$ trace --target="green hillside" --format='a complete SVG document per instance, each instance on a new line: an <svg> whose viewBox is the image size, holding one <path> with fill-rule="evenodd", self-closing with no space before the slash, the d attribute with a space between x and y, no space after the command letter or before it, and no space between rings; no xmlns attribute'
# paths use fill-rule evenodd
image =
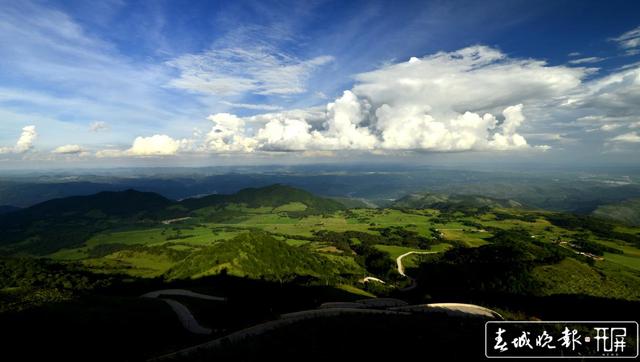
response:
<svg viewBox="0 0 640 362"><path fill-rule="evenodd" d="M450 195L444 194L422 193L416 193L408 195L393 202L391 206L398 208L421 209L436 209L444 211L464 211L475 210L483 208L507 208L522 207L522 204L512 200L505 200L475 195L462 195L454 194Z"/></svg>
<svg viewBox="0 0 640 362"><path fill-rule="evenodd" d="M153 193L130 190L115 192L102 192L87 196L78 196L56 199L40 203L33 206L0 216L0 248L4 248L9 254L20 253L40 255L48 254L64 248L71 248L81 245L95 234L104 230L151 226L158 224L162 221L182 218L194 215L206 214L210 220L224 220L230 217L247 215L246 209L263 209L263 212L284 213L295 216L329 213L345 209L343 205L336 201L319 197L302 190L282 185L274 185L266 187L244 189L233 195L213 195L176 202Z"/></svg>
<svg viewBox="0 0 640 362"><path fill-rule="evenodd" d="M190 210L195 210L207 207L227 205L230 204L242 204L250 208L255 208L268 207L275 208L292 203L301 203L307 206L304 210L297 210L296 212L305 214L320 213L328 213L344 209L346 207L339 202L329 199L316 196L306 191L280 184L273 185L260 188L249 188L241 190L234 194L228 195L211 195L199 198L194 198L183 200L180 204Z"/></svg>
<svg viewBox="0 0 640 362"><path fill-rule="evenodd" d="M4 215L0 219L0 246L12 246L8 249L14 252L22 252L42 255L66 247L71 247L81 244L96 232L116 227L123 227L143 223L150 223L166 218L170 218L185 213L178 207L174 207L174 202L154 193L140 192L133 190L118 192L102 192L94 195L63 198L48 201Z"/></svg>
<svg viewBox="0 0 640 362"><path fill-rule="evenodd" d="M640 197L635 199L631 199L618 203L602 205L592 212L592 215L600 218L617 221L632 226L640 226Z"/></svg>
<svg viewBox="0 0 640 362"><path fill-rule="evenodd" d="M312 252L307 249L290 246L283 241L277 240L265 233L254 232L240 235L230 240L219 242L193 253L169 270L166 274L169 278L192 278L221 273L222 269L232 275L271 280L293 279L298 276L310 276L318 278L331 278L341 275L363 274L364 270L351 259L346 259L342 262Z"/></svg>
<svg viewBox="0 0 640 362"><path fill-rule="evenodd" d="M640 296L633 290L640 290L640 230L595 217L527 209L515 202L475 196L425 194L408 196L397 201L394 208L346 208L338 202L282 185L246 189L231 195L215 195L175 202L154 194L129 191L55 200L0 217L4 230L0 251L6 256L43 256L105 278L135 278L182 284L221 275L265 281L300 283L304 285L324 285L382 296L394 293L409 285L409 280L398 272L396 258L409 253L403 260L405 271L417 280L422 295L440 298L472 301L470 295L550 296L570 294L637 300ZM366 276L382 279L385 283L362 282ZM55 299L69 294L46 291ZM38 276L48 273L37 269Z"/></svg>

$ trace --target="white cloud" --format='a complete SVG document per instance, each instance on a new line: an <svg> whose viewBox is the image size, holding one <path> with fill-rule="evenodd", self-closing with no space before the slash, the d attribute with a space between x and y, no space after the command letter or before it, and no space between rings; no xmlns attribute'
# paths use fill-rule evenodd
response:
<svg viewBox="0 0 640 362"><path fill-rule="evenodd" d="M620 124L612 123L608 123L603 125L600 127L600 130L607 132L615 130L621 127L622 125Z"/></svg>
<svg viewBox="0 0 640 362"><path fill-rule="evenodd" d="M106 122L100 121L96 121L91 124L89 130L92 132L100 132L109 130L110 127L109 126Z"/></svg>
<svg viewBox="0 0 640 362"><path fill-rule="evenodd" d="M205 149L209 151L218 152L250 152L254 150L256 145L256 141L245 136L245 120L229 113L218 113L220 114L210 115L208 118L214 125L209 133L205 137Z"/></svg>
<svg viewBox="0 0 640 362"><path fill-rule="evenodd" d="M37 136L36 128L33 124L29 126L25 126L22 130L22 132L14 148L14 152L21 153L27 152L33 148L33 144Z"/></svg>
<svg viewBox="0 0 640 362"><path fill-rule="evenodd" d="M562 66L547 66L543 61L511 59L496 49L482 46L475 46L448 53L440 53L422 58L412 58L406 62L385 66L377 70L356 76L357 81L352 90L345 91L342 96L326 106L326 112L319 117L285 112L266 114L242 118L227 113L209 116L216 125L207 138L208 149L221 152L242 151L369 150L415 150L438 151L495 150L525 149L530 147L525 138L517 132L525 120L526 103L559 102L555 98L573 90L581 84L581 79L591 71L586 68L574 68ZM256 130L248 129L243 121L260 124ZM492 114L502 113L501 120ZM233 123L227 127L222 120Z"/></svg>
<svg viewBox="0 0 640 362"><path fill-rule="evenodd" d="M551 132L552 133L527 133L522 135L528 139L533 139L547 141L562 143L566 143L575 142L576 140L572 138L568 137L564 134Z"/></svg>
<svg viewBox="0 0 640 362"><path fill-rule="evenodd" d="M576 65L583 64L588 64L597 63L602 61L606 59L607 58L597 57L584 57L586 58L581 58L568 61L570 62L568 63Z"/></svg>
<svg viewBox="0 0 640 362"><path fill-rule="evenodd" d="M128 154L136 156L159 156L172 155L176 154L181 147L183 147L183 143L166 135L155 135L148 137L137 137L134 141L132 147L126 151Z"/></svg>
<svg viewBox="0 0 640 362"><path fill-rule="evenodd" d="M618 43L620 47L627 50L627 55L633 55L637 54L640 47L640 26L639 26L623 34L618 37L610 39Z"/></svg>
<svg viewBox="0 0 640 362"><path fill-rule="evenodd" d="M236 47L214 49L198 54L186 54L166 63L179 71L179 76L169 82L170 86L198 93L219 95L224 96L248 93L264 95L285 95L302 93L306 92L306 81L313 70L332 61L333 57L324 55L309 59L303 60L278 51L271 47L260 45L246 48Z"/></svg>
<svg viewBox="0 0 640 362"><path fill-rule="evenodd" d="M634 131L635 132L631 132L619 135L608 140L611 142L632 143L640 143L640 135L638 135L638 133Z"/></svg>
<svg viewBox="0 0 640 362"><path fill-rule="evenodd" d="M14 147L0 147L0 154L9 153L24 153L33 149L34 142L37 137L36 127L33 125L22 127L22 131Z"/></svg>
<svg viewBox="0 0 640 362"><path fill-rule="evenodd" d="M177 140L167 135L157 135L159 134L146 137L136 137L133 142L132 146L128 149L124 150L114 149L109 149L101 150L96 152L96 157L100 158L115 157L127 157L131 156L136 157L161 156L172 156L177 154L181 151L185 151L191 149L193 144L193 140L185 139Z"/></svg>
<svg viewBox="0 0 640 362"><path fill-rule="evenodd" d="M575 142L576 138L568 138L558 133L536 133L534 122L545 122L563 111L575 128L588 126L593 130L611 131L623 127L631 127L640 112L640 67L628 68L594 80L582 81L595 70L585 67L551 66L540 60L511 58L497 49L484 46L474 46L451 52L443 52L394 64L387 64L376 70L356 75L355 85L325 107L264 113L244 118L230 113L211 114L207 119L214 124L209 132L189 140L175 140L165 135L137 138L130 149L123 151L105 150L99 154L105 156L172 155L186 150L216 153L241 153L291 151L306 153L354 150L378 153L417 151L443 152L484 150L497 151L524 149L545 151L552 147L545 144L531 144L524 136L531 133L537 141ZM283 88L268 82L259 85L251 80L251 91ZM632 142L635 132L608 139L608 142ZM233 107L257 108L262 105L229 103ZM203 59L205 67L212 66Z"/></svg>
<svg viewBox="0 0 640 362"><path fill-rule="evenodd" d="M74 144L67 144L69 145L65 145L58 147L52 151L52 153L59 154L79 154L83 152L83 148L81 146Z"/></svg>
<svg viewBox="0 0 640 362"><path fill-rule="evenodd" d="M314 132L314 141L317 149L370 149L374 148L377 142L377 138L372 134L372 130L364 124L371 113L371 106L367 100L359 98L351 91L345 91L341 97L332 102L327 105L327 118L322 132L318 131Z"/></svg>
<svg viewBox="0 0 640 362"><path fill-rule="evenodd" d="M580 93L572 95L568 103L568 107L589 112L588 116L579 117L579 121L599 121L605 123L617 123L628 124L637 120L640 113L640 64L633 68L628 68L591 81L585 84L581 89Z"/></svg>
<svg viewBox="0 0 640 362"><path fill-rule="evenodd" d="M448 53L442 52L410 62L406 62L388 66L372 72L361 74L356 77L359 82L354 88L354 94L368 98L374 103L394 105L399 104L425 104L430 106L432 115L436 118L441 116L450 117L467 112L492 111L500 111L510 105L542 100L551 100L555 97L562 95L580 85L582 79L587 73L588 69L559 66L549 66L543 61L527 59L512 59L495 49L483 46L475 46Z"/></svg>
<svg viewBox="0 0 640 362"><path fill-rule="evenodd" d="M233 108L244 109L256 110L271 111L275 111L282 110L282 107L280 106L265 104L260 104L240 103L236 103L225 101L220 102Z"/></svg>
<svg viewBox="0 0 640 362"><path fill-rule="evenodd" d="M311 127L306 121L297 119L273 119L267 123L264 127L259 130L255 140L264 145L263 148L267 150L290 150L303 151L307 148L313 137L309 132Z"/></svg>

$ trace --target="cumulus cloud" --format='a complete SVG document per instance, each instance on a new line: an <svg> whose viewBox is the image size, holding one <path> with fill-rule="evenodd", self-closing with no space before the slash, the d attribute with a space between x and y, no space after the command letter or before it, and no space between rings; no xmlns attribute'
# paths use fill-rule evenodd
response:
<svg viewBox="0 0 640 362"><path fill-rule="evenodd" d="M418 151L447 152L484 150L501 151L521 149L548 150L552 146L528 142L526 135L536 135L534 122L544 122L555 117L557 112L564 112L574 127L589 127L593 130L610 131L625 127L632 128L640 111L640 67L628 67L600 78L584 81L596 69L580 66L551 66L541 60L512 58L497 49L484 46L474 46L451 52L443 52L394 64L389 64L373 71L356 75L354 86L323 107L271 112L244 117L229 113L212 114L208 118L212 125L210 131L188 140L177 140L165 135L137 138L130 149L122 151L104 149L100 156L164 156L186 151L219 153L298 152L306 154L352 150L380 153ZM269 93L285 86L240 76L239 87L248 79L252 91ZM557 142L575 141L554 131L549 137L533 136L533 140ZM632 142L637 134L633 132L607 139L608 143ZM228 103L231 107L257 109L263 105ZM574 63L591 63L583 58ZM201 59L206 69L208 61Z"/></svg>
<svg viewBox="0 0 640 362"><path fill-rule="evenodd" d="M219 114L211 115L207 118L214 124L211 130L205 137L205 149L214 152L250 152L255 149L257 142L253 139L249 138L245 136L245 120L229 113L217 113Z"/></svg>
<svg viewBox="0 0 640 362"><path fill-rule="evenodd" d="M107 149L96 152L96 157L102 158L109 157L122 157L131 156L135 157L158 156L171 156L175 155L181 151L189 150L194 142L188 139L177 140L167 135L153 135L148 137L136 137L133 142L132 146L128 149L124 150L112 149Z"/></svg>
<svg viewBox="0 0 640 362"><path fill-rule="evenodd" d="M37 136L36 127L32 125L23 128L20 136L13 150L18 153L23 153L28 151L33 148L33 144Z"/></svg>
<svg viewBox="0 0 640 362"><path fill-rule="evenodd" d="M216 114L208 117L215 124L206 141L209 150L224 152L237 151L251 152L256 151L416 150L435 151L499 150L523 149L530 147L527 140L517 132L526 119L524 112L527 102L546 102L575 89L590 70L582 67L548 66L545 62L527 59L511 59L497 49L481 46L474 46L454 52L437 54L383 67L374 71L357 75L355 86L327 105L322 116L282 112L242 118L226 113ZM256 129L250 130L245 124L261 121Z"/></svg>
<svg viewBox="0 0 640 362"><path fill-rule="evenodd" d="M37 137L36 127L33 125L22 127L22 131L14 147L4 147L0 148L0 153L24 153L33 149L34 142Z"/></svg>
<svg viewBox="0 0 640 362"><path fill-rule="evenodd" d="M434 117L450 117L467 112L500 111L508 106L540 100L549 100L573 89L580 84L589 69L560 66L549 66L543 61L527 59L511 59L498 50L484 46L475 46L448 53L442 52L422 58L381 68L375 71L358 75L354 91L357 95L368 98L374 103L394 105L411 104L425 104L429 106Z"/></svg>
<svg viewBox="0 0 640 362"><path fill-rule="evenodd" d="M224 96L248 93L264 95L286 95L306 92L306 81L313 70L332 61L333 57L325 55L303 60L278 51L270 46L258 45L244 48L236 47L214 49L198 54L186 54L166 63L179 71L179 76L169 82L169 86L203 94L211 94Z"/></svg>
<svg viewBox="0 0 640 362"><path fill-rule="evenodd" d="M79 154L83 152L83 150L81 146L74 144L67 144L69 145L65 145L58 147L52 151L52 153L57 154Z"/></svg>
<svg viewBox="0 0 640 362"><path fill-rule="evenodd" d="M184 142L172 138L166 135L154 135L149 137L137 137L134 141L132 147L127 152L132 155L137 156L158 156L173 155L177 153L180 148L185 146Z"/></svg>

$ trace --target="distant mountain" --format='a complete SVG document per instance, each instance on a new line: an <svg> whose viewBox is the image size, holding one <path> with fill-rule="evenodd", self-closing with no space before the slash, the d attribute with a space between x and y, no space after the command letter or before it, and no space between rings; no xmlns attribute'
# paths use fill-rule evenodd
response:
<svg viewBox="0 0 640 362"><path fill-rule="evenodd" d="M22 208L10 205L0 205L0 215L1 215L16 211L21 209Z"/></svg>
<svg viewBox="0 0 640 362"><path fill-rule="evenodd" d="M493 208L499 207L503 208L522 207L523 205L516 201L512 200L505 200L475 195L460 195L456 194L450 195L445 194L423 193L414 193L397 200L392 203L392 207L401 208L428 209L427 208L450 211L466 209Z"/></svg>
<svg viewBox="0 0 640 362"><path fill-rule="evenodd" d="M75 196L49 200L15 212L0 221L0 225L4 225L8 222L12 224L16 220L37 220L45 218L57 219L75 217L86 217L95 218L99 215L125 217L141 214L153 215L176 203L155 193L130 190L124 191L106 191L86 196Z"/></svg>
<svg viewBox="0 0 640 362"><path fill-rule="evenodd" d="M178 207L173 207L176 203L157 194L141 192L133 190L126 190L117 192L107 191L87 196L76 196L51 200L0 216L0 245L16 244L12 251L42 254L55 251L61 248L80 245L94 233L106 229L119 226L123 227L148 220L153 221L183 215L185 211Z"/></svg>
<svg viewBox="0 0 640 362"><path fill-rule="evenodd" d="M269 207L295 216L332 212L345 209L344 205L334 200L318 197L306 191L278 184L260 188L248 188L231 195L211 195L200 198L187 199L180 202L170 200L158 194L133 190L119 191L106 191L86 196L75 196L50 200L0 216L0 247L10 254L21 253L44 255L62 249L81 245L94 234L107 229L132 227L142 224L154 224L164 220L188 216L193 211L204 208L215 207L209 215L242 215L243 211L228 212L224 207L242 205L251 208Z"/></svg>
<svg viewBox="0 0 640 362"><path fill-rule="evenodd" d="M285 205L295 203L300 203L306 205L305 213L329 213L347 208L344 205L337 201L331 199L319 197L306 191L296 188L280 184L275 184L269 186L258 188L247 188L230 195L222 195L216 194L198 198L187 199L180 202L180 205L190 210L194 210L212 206L220 206L230 204L243 204L250 208L269 207L276 208Z"/></svg>
<svg viewBox="0 0 640 362"><path fill-rule="evenodd" d="M640 198L634 198L617 203L602 205L592 212L592 215L601 218L616 221L633 226L640 226Z"/></svg>

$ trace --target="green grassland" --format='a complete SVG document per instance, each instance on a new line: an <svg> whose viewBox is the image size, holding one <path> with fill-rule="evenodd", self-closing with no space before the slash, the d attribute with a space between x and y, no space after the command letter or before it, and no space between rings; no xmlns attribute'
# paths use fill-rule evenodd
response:
<svg viewBox="0 0 640 362"><path fill-rule="evenodd" d="M108 214L109 208L84 209L83 217L93 219L107 216L111 221L97 228L81 229L73 243L57 242L61 246L54 250L47 246L45 257L61 262L79 263L93 272L108 275L126 275L143 278L190 279L225 273L233 276L282 281L303 277L321 283L362 288L361 279L366 276L377 276L392 285L402 285L403 279L396 271L395 259L410 251L435 251L453 263L466 263L465 258L475 259L489 255L486 251L506 242L527 245L528 253L515 255L531 265L530 278L539 289L535 292L541 295L572 293L638 299L632 288L640 287L640 228L607 223L597 219L523 208L517 203L476 197L444 198L432 196L405 200L389 208L347 208L333 200L323 199L295 189L274 186L261 189L252 189L233 195L215 195L176 203L153 196L133 194L137 198L150 198L149 205L167 205L171 212L143 212L144 217L117 219ZM407 268L419 268L423 263L438 263L438 256L411 254L403 260ZM31 240L39 237L38 228L30 227L27 239L9 245L7 250L24 250L14 245L27 244L31 250L39 246ZM410 208L416 199L424 208ZM66 226L70 220L61 220Z"/></svg>
<svg viewBox="0 0 640 362"><path fill-rule="evenodd" d="M388 228L402 228L425 238L437 240L437 244L447 248L453 245L476 247L488 244L497 230L523 229L536 241L553 243L572 240L579 236L611 248L618 248L622 253L605 253L601 256L607 261L636 271L640 270L640 248L620 240L603 238L586 230L573 230L555 225L546 218L548 212L517 209L495 208L482 213L469 215L458 211L450 213L435 209L347 209L324 214L290 216L288 212L297 212L306 210L306 205L299 202L290 202L276 207L249 207L244 204L230 204L207 212L227 213L232 210L233 217L221 222L207 222L211 215L196 209L193 218L166 225L132 228L125 230L109 230L95 234L79 247L62 249L50 254L51 258L58 260L80 260L95 270L124 273L139 276L157 276L165 273L179 262L175 259L157 252L150 253L142 249L122 250L131 245L169 248L186 254L200 252L202 248L210 247L243 234L259 231L264 232L289 245L314 254L329 254L337 260L353 257L330 242L313 241L319 231L328 231L336 233L358 232L378 237L375 248L385 253L393 260L405 252L425 250L415 245L398 245L381 235L381 230ZM118 249L107 255L93 256L91 251L95 247L108 244L117 245ZM632 235L638 229L630 227L617 227L618 232ZM408 265L413 266L421 259L413 254L405 260ZM361 241L357 236L351 239L355 245ZM224 267L220 267L209 272L219 271Z"/></svg>

